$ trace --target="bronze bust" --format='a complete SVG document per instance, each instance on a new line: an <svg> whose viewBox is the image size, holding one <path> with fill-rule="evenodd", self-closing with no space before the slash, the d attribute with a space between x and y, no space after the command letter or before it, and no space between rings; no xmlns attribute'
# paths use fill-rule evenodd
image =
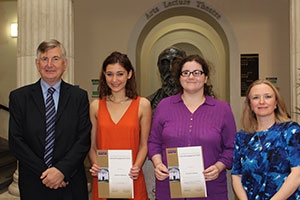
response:
<svg viewBox="0 0 300 200"><path fill-rule="evenodd" d="M177 92L177 86L175 81L174 80L171 75L171 71L172 63L178 58L186 56L186 52L182 50L173 46L168 48L167 48L160 53L157 64L159 70L162 83L162 86L154 93L147 97L147 98L151 103L152 111L154 114L154 111L159 102L164 98L170 96L175 95Z"/></svg>

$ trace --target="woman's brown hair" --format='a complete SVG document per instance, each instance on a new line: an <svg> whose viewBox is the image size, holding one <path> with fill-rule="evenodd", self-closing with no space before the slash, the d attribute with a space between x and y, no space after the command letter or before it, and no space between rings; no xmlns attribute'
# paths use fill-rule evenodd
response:
<svg viewBox="0 0 300 200"><path fill-rule="evenodd" d="M200 64L201 65L204 72L204 74L209 80L210 68L210 67L205 59L198 55L190 55L188 56L184 56L186 57L176 59L172 64L172 72L173 76L176 81L179 88L178 87L178 92L182 92L183 90L183 89L180 83L180 78L183 66L186 62L190 62L194 61ZM204 86L204 95L206 96L210 96L215 97L215 96L212 90L212 85L205 83Z"/></svg>
<svg viewBox="0 0 300 200"><path fill-rule="evenodd" d="M99 95L100 99L101 99L106 96L111 95L111 90L107 84L106 81L105 74L104 74L108 65L111 64L119 63L127 72L128 74L131 70L132 74L132 75L130 79L128 79L125 88L126 92L125 93L126 96L132 99L137 97L137 93L135 75L134 69L129 59L126 54L123 54L119 52L116 51L112 53L104 60L102 67L102 71L100 75L99 91Z"/></svg>

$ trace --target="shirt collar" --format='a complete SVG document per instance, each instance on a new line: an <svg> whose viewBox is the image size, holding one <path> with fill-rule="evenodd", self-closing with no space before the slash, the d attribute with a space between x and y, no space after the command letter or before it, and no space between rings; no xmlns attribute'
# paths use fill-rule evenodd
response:
<svg viewBox="0 0 300 200"><path fill-rule="evenodd" d="M48 90L51 86L48 84L47 84L42 78L40 82L43 93L48 92ZM59 95L61 83L61 79L60 81L53 86L52 86L55 90L56 93L57 91Z"/></svg>
<svg viewBox="0 0 300 200"><path fill-rule="evenodd" d="M180 94L174 95L173 99L173 103L176 104L177 103L181 103L182 102L183 104L182 96L181 98L182 93L178 93Z"/></svg>
<svg viewBox="0 0 300 200"><path fill-rule="evenodd" d="M182 93L178 93L180 94L175 95L173 99L173 102L174 104L179 103L183 103L183 100L181 96L182 96ZM203 104L208 104L206 105L214 106L215 104L214 99L212 97L208 96L206 96L205 101Z"/></svg>

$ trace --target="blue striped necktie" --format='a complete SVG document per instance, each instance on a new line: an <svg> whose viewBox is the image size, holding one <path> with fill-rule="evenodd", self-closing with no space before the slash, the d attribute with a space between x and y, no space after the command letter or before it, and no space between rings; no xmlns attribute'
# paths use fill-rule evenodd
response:
<svg viewBox="0 0 300 200"><path fill-rule="evenodd" d="M46 165L49 167L52 167L52 161L53 153L55 138L55 123L56 113L54 101L53 96L54 91L55 93L55 89L52 87L51 86L48 90L48 92L46 100L46 107L45 105L46 111L46 130L45 149L44 160Z"/></svg>

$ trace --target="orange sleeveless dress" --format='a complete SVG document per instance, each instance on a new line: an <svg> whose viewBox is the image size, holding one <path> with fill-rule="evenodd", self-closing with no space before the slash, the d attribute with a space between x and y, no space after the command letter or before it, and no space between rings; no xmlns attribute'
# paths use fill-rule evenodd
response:
<svg viewBox="0 0 300 200"><path fill-rule="evenodd" d="M130 105L126 111L117 124L112 121L111 117L106 105L106 98L100 99L99 102L97 129L97 148L105 150L124 149L131 149L133 153L133 163L135 162L139 147L140 131L139 121L138 116L140 97L136 98L138 99L133 99ZM134 180L134 200L148 200L145 182L143 173L141 168L139 178L136 180ZM96 177L93 177L93 181L92 200L101 200L98 197L98 181Z"/></svg>

